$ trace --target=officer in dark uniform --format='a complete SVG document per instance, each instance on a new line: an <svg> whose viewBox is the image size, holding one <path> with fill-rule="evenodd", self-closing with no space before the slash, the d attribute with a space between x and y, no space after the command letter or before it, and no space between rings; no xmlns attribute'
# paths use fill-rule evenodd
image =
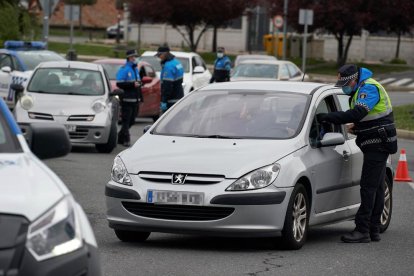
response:
<svg viewBox="0 0 414 276"><path fill-rule="evenodd" d="M318 121L322 123L326 122L337 124L353 123L352 132L357 135L356 143L364 155L364 159L360 184L360 188L361 204L355 218L356 227L353 231L341 237L341 241L350 243L376 241L380 241L380 220L384 205L384 187L387 158L392 154L397 152L397 139L391 103L389 96L381 84L371 78L372 72L365 68L360 68L352 64L342 66L339 70L338 79L336 86L341 87L344 93L350 96L350 110L343 112L333 112L325 114L317 114Z"/></svg>
<svg viewBox="0 0 414 276"><path fill-rule="evenodd" d="M217 51L217 58L215 61L214 67L214 71L211 80L210 78L210 83L217 82L223 82L230 81L231 61L227 55L225 55L225 50L223 47L219 47Z"/></svg>
<svg viewBox="0 0 414 276"><path fill-rule="evenodd" d="M129 130L131 126L135 123L135 119L138 113L139 104L142 100L141 87L141 81L139 73L137 66L136 58L138 55L136 50L128 50L126 53L126 58L127 60L125 65L121 67L117 73L116 80L117 78L117 86L125 91L121 99L122 126L120 131L118 135L118 143L122 144L127 147L131 146L130 145L130 135Z"/></svg>
<svg viewBox="0 0 414 276"><path fill-rule="evenodd" d="M171 54L168 46L159 46L156 56L161 59L162 70L161 71L161 97L160 108L162 112L166 111L180 99L184 96L183 86L182 85L183 81L184 71L182 64Z"/></svg>

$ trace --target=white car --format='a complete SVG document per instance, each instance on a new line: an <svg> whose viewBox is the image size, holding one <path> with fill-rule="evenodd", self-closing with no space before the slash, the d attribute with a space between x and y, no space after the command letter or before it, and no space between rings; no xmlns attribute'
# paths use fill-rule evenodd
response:
<svg viewBox="0 0 414 276"><path fill-rule="evenodd" d="M194 90L202 87L208 85L212 75L211 74L201 56L196 53L190 52L192 53L171 51L171 55L172 54L180 61L183 66L184 70L184 80L183 78L184 93L185 95ZM157 52L153 51L145 51L139 59L140 60L146 61L153 65L159 75L161 70L161 65L155 66L154 57Z"/></svg>
<svg viewBox="0 0 414 276"><path fill-rule="evenodd" d="M38 122L62 124L68 129L71 143L94 144L99 152L110 153L117 145L117 124L119 109L119 102L113 97L123 92L116 90L111 92L111 83L102 65L82 62L65 61L61 62L46 62L39 65L35 70L22 96L14 109L15 116L18 123L31 123Z"/></svg>
<svg viewBox="0 0 414 276"><path fill-rule="evenodd" d="M255 61L262 60L276 60L278 59L274 56L268 55L262 55L248 54L244 54L242 55L238 55L235 60L234 65L235 66L236 66L242 62L249 60L257 60Z"/></svg>
<svg viewBox="0 0 414 276"><path fill-rule="evenodd" d="M308 81L310 77L306 74L304 75L302 71L293 63L289 61L281 60L248 60L240 62L233 70L231 77L231 81L250 80L279 80L302 81L300 80Z"/></svg>
<svg viewBox="0 0 414 276"><path fill-rule="evenodd" d="M79 204L75 200L68 189L60 179L43 163L38 158L50 158L66 155L70 150L70 144L66 130L61 125L39 124L30 126L31 146L33 154L4 101L0 98L0 234L0 275L95 275L101 275L97 245L93 232L86 215Z"/></svg>

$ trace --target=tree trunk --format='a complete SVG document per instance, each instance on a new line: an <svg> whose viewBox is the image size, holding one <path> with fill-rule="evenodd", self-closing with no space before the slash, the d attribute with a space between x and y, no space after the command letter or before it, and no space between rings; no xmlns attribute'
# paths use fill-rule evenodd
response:
<svg viewBox="0 0 414 276"><path fill-rule="evenodd" d="M400 46L401 38L401 31L398 31L397 36L398 34L397 44L396 53L395 55L395 59L399 59Z"/></svg>
<svg viewBox="0 0 414 276"><path fill-rule="evenodd" d="M212 48L212 52L216 52L217 50L217 31L218 27L217 26L213 26L213 37Z"/></svg>
<svg viewBox="0 0 414 276"><path fill-rule="evenodd" d="M344 49L344 33L338 33L340 34L335 34L335 38L337 39L338 43L337 64L338 68L342 66L346 63L349 50L353 38L353 34L349 36Z"/></svg>

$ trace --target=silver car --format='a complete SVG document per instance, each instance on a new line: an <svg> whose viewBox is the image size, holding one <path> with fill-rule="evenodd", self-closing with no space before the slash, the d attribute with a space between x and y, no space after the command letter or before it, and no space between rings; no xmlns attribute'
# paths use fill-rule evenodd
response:
<svg viewBox="0 0 414 276"><path fill-rule="evenodd" d="M106 186L107 218L119 239L126 241L143 241L153 232L169 232L240 236L275 236L281 234L284 245L291 249L299 249L305 242L309 226L318 225L353 219L360 204L359 185L363 159L363 155L355 143L355 136L348 134L342 125L321 125L314 119L317 113L348 109L348 97L331 85L297 82L258 81L213 84L189 94L167 112L129 149L122 152L115 158L110 179ZM385 231L390 223L392 207L392 170L389 164L387 170L385 203L381 231Z"/></svg>
<svg viewBox="0 0 414 276"><path fill-rule="evenodd" d="M23 95L19 100L15 108L15 116L19 124L38 122L56 122L63 125L67 128L72 144L80 143L84 144L91 143L96 145L96 149L100 152L109 153L117 146L117 122L119 110L119 102L114 96L119 95L123 91L111 91L111 85L102 65L88 63L63 61L65 62L46 62L39 65L35 70ZM23 126L23 132L27 131Z"/></svg>

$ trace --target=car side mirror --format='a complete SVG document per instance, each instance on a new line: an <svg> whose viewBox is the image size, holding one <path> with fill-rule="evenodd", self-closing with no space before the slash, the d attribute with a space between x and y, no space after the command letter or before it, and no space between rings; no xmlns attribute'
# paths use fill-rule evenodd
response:
<svg viewBox="0 0 414 276"><path fill-rule="evenodd" d="M148 125L144 127L143 131L144 135L152 126L153 125Z"/></svg>
<svg viewBox="0 0 414 276"><path fill-rule="evenodd" d="M110 96L114 97L115 96L122 96L124 93L125 92L121 89L114 89L114 90L110 92Z"/></svg>
<svg viewBox="0 0 414 276"><path fill-rule="evenodd" d="M29 142L30 147L32 151L38 158L43 159L53 158L60 157L67 155L71 150L71 144L68 132L64 126L57 124L34 123L26 126L26 138Z"/></svg>
<svg viewBox="0 0 414 276"><path fill-rule="evenodd" d="M10 88L16 91L16 94L22 93L24 90L24 89L23 85L14 83L13 82L10 86Z"/></svg>
<svg viewBox="0 0 414 276"><path fill-rule="evenodd" d="M318 142L318 147L325 147L332 146L341 145L345 143L345 139L342 133L336 133L330 132L325 134L322 140Z"/></svg>
<svg viewBox="0 0 414 276"><path fill-rule="evenodd" d="M5 66L1 68L1 71L5 73L11 73L12 70L11 67L7 66Z"/></svg>
<svg viewBox="0 0 414 276"><path fill-rule="evenodd" d="M141 81L143 85L144 84L147 84L152 82L153 80L154 79L148 76L144 76Z"/></svg>
<svg viewBox="0 0 414 276"><path fill-rule="evenodd" d="M193 74L200 74L205 72L205 69L201 66L196 66L193 71Z"/></svg>

